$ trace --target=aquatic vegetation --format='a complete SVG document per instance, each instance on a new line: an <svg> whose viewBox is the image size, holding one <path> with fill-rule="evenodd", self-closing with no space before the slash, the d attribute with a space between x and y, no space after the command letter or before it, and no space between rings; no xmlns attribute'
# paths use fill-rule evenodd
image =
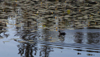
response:
<svg viewBox="0 0 100 57"><path fill-rule="evenodd" d="M71 11L68 9L67 12L69 15Z"/></svg>

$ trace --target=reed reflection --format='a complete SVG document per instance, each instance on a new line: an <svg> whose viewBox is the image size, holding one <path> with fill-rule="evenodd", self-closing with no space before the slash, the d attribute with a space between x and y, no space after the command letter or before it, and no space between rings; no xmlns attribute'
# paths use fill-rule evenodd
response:
<svg viewBox="0 0 100 57"><path fill-rule="evenodd" d="M84 34L81 32L76 32L74 36L75 36L74 42L75 41L77 43L82 43L83 38Z"/></svg>
<svg viewBox="0 0 100 57"><path fill-rule="evenodd" d="M36 56L37 50L36 43L32 44L26 43L22 43L19 45L17 45L19 49L18 50L20 51L17 53L21 55L19 56L28 57L32 57Z"/></svg>
<svg viewBox="0 0 100 57"><path fill-rule="evenodd" d="M100 32L93 32L95 33L90 32L88 33L87 34L87 40L88 42L86 43L91 44L100 44Z"/></svg>
<svg viewBox="0 0 100 57"><path fill-rule="evenodd" d="M100 53L100 49L99 48L97 49L85 48L87 49L82 48L78 48L76 49L77 48L73 49L73 50L77 51L77 55L82 55L83 52L86 52L86 55L89 56L95 56L94 52L95 53Z"/></svg>
<svg viewBox="0 0 100 57"><path fill-rule="evenodd" d="M0 25L0 35L2 32L2 28L3 30L2 24L1 22ZM1 38L2 38L1 34L0 37Z"/></svg>
<svg viewBox="0 0 100 57"><path fill-rule="evenodd" d="M51 45L49 45L45 43L42 45L41 46L39 49L40 49L39 56L42 57L49 57L50 56L50 52L54 51L53 50L52 46L51 48L50 46ZM54 37L56 37L56 32L52 32L44 29L43 31L42 31L44 35L43 36L43 41L51 41L51 43L54 39ZM56 38L55 38L56 40L55 41L58 39ZM50 37L51 37L51 38L50 39Z"/></svg>
<svg viewBox="0 0 100 57"><path fill-rule="evenodd" d="M21 43L18 45L19 51L18 55L19 53L21 56L28 57L32 57L36 56L37 52L37 48L38 50L37 46L37 42L35 40L37 40L36 35L35 36L36 32L32 33L29 32L29 30L25 31L24 32L21 36L24 41L26 41L33 40L32 43L33 44L27 43ZM35 41L35 42L34 43L34 41Z"/></svg>
<svg viewBox="0 0 100 57"><path fill-rule="evenodd" d="M85 33L80 32L76 32L75 35L75 41L76 43L80 43L84 44L82 43L84 39L85 41L86 40L86 45L87 44L96 44L96 45L100 44L100 39L99 41L100 37L100 32L87 32L86 31L87 37L86 38L85 40L84 35L85 37L86 35L83 34ZM95 53L100 53L100 49L98 48L91 47L87 48L82 48L82 46L78 46L80 47L74 49L72 50L78 51L77 54L78 55L82 55L83 52L87 52L86 55L89 56L95 56L94 52Z"/></svg>
<svg viewBox="0 0 100 57"><path fill-rule="evenodd" d="M49 57L50 52L52 51L52 47L49 46L49 45L46 44L42 45L40 47L37 47L37 41L34 41L37 40L38 37L37 37L37 32L30 33L29 31L27 32L27 31L24 31L24 33L21 36L23 40L28 41L28 40L33 40L32 42L35 42L31 44L30 43L21 43L18 46L19 49L18 50L19 50L19 53L18 54L20 54L21 56L23 56L23 57L34 57L37 56L37 51L39 51L39 55L40 57ZM43 32L45 33L45 35L44 35L44 41L49 41L49 39L48 39L48 32L44 30ZM38 50L38 48L40 49ZM47 34L47 35L46 34ZM40 51L39 51L40 50Z"/></svg>
<svg viewBox="0 0 100 57"><path fill-rule="evenodd" d="M86 36L83 32L76 32L74 36L75 37L74 41L77 43L81 43L92 44L100 44L100 39L99 41L100 37L100 32L86 32Z"/></svg>
<svg viewBox="0 0 100 57"><path fill-rule="evenodd" d="M16 35L21 37L22 40L30 42L30 43L24 42L23 44L23 42L18 45L17 45L19 52L17 53L21 55L19 56L26 57L33 57L37 55L37 49L38 51L37 44L37 40L38 36L37 38L38 34L37 31L32 32L30 31L38 29L34 26L35 27L31 27L32 23L29 21L27 21L22 23L27 24L20 27L16 27L17 31L17 34ZM17 41L21 41L19 40L14 40ZM30 44L31 42L33 44Z"/></svg>
<svg viewBox="0 0 100 57"><path fill-rule="evenodd" d="M41 57L49 57L50 56L50 52L54 51L52 50L53 48L46 44L42 46L41 45L40 56Z"/></svg>
<svg viewBox="0 0 100 57"><path fill-rule="evenodd" d="M6 33L8 31L4 28L7 27L6 23L0 22L0 37L3 38L1 37L6 37L6 38L10 35ZM1 34L2 32L2 36Z"/></svg>

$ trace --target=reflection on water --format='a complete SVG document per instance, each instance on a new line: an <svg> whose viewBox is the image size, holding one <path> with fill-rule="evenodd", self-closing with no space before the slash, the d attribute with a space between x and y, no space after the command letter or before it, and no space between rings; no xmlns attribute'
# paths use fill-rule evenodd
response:
<svg viewBox="0 0 100 57"><path fill-rule="evenodd" d="M97 32L93 33L87 33L88 35L88 44L92 44L92 43L96 44L100 44L100 38L99 40L100 36L99 37L100 33L99 32L95 33Z"/></svg>
<svg viewBox="0 0 100 57"><path fill-rule="evenodd" d="M67 7L65 8L59 8L63 14L59 14L61 12L57 10L58 9L52 6L50 8L51 10L55 10L55 11L56 12L50 11L49 12L49 13L44 10L37 11L38 6L37 3L43 4L41 6L42 8L46 8L42 6L44 5L41 0L41 3L36 1L33 2L35 3L31 3L31 5L35 5L33 4L36 3L36 6L30 10L30 7L27 7L28 10L25 9L27 8L23 8L28 4L30 4L30 2L27 2L25 5L23 4L18 5L16 4L13 5L15 13L12 10L12 14L10 13L10 16L8 12L10 12L10 10L8 8L3 10L1 9L0 8L0 12L3 11L8 11L6 13L7 14L8 14L7 19L6 19L0 15L0 56L3 57L67 57L65 56L71 57L75 56L75 57L79 56L84 57L90 56L99 57L100 55L100 30L98 29L89 29L85 28L81 29L69 30L67 29L74 29L74 27L78 24L82 23L86 23L82 21L78 22L70 19L77 19L77 17L74 17L68 16L67 15L71 13L74 8L70 9L72 10L67 10L67 14L66 12L64 12L66 9ZM78 6L80 5L76 4L76 0L74 1L70 0L72 1L67 3L69 3L69 6L72 2L73 4L71 5L76 6L74 5ZM60 30L66 33L66 35L60 35L59 37L59 33L58 30ZM51 0L56 2L54 3L56 4L62 7L62 5L57 4L58 3L57 1L59 0ZM64 20L64 16L65 14L68 18L70 21L66 20L66 17ZM9 3L5 3L5 5L12 5L10 2ZM62 0L60 4L62 4L62 2L67 2L64 0ZM50 5L53 5L50 1L46 3L51 3ZM5 12L0 13L0 14L4 14L5 13ZM23 7L22 8L19 6L23 5ZM78 11L78 9L75 9L75 11ZM74 26L73 23L77 24ZM1 2L3 0L0 0L0 4ZM50 6L48 4L45 6ZM73 6L69 7L67 8L71 8ZM47 15L45 16L43 18L43 15ZM30 12L28 14L27 10L28 11ZM50 7L46 7L47 9ZM65 10L63 11L62 11L62 9L63 9ZM71 14L72 16L75 14ZM23 1L19 2L22 3ZM31 10L36 9L33 11ZM86 17L85 15L84 19ZM79 26L80 28L82 27L80 26ZM19 1L14 1L17 2ZM90 6L92 5L87 5ZM79 3L78 1L77 3ZM10 8L12 9L12 7ZM4 16L6 15L2 15ZM59 15L63 15L61 16ZM92 18L91 16L90 18ZM78 23L75 23L76 22Z"/></svg>
<svg viewBox="0 0 100 57"><path fill-rule="evenodd" d="M17 42L17 44L14 44L18 49L17 55L21 55L18 57L22 56L20 57L53 57L57 56L59 57L63 56L63 57L67 56L74 57L72 56L77 56L79 55L84 57L85 56L92 56L99 57L100 49L100 33L97 28L96 30L95 28L95 31L88 29L72 30L63 30L66 34L65 36L61 35L59 38L59 33L56 31L52 31L44 29L42 29L37 27L33 27L29 26L33 23L28 22L30 23L24 23L28 25L21 24L21 28L20 26L17 27L18 24L16 24L16 18L14 19L10 17L8 19L8 23L5 25L7 25L6 30L5 28L4 25L1 30L4 29L5 29L5 30L6 31L1 32L1 37L4 37L0 40L3 41L2 45L0 46L2 46L8 43L14 43L10 40L12 39L15 42ZM16 48L14 48L15 50L16 52ZM6 38L6 42L5 40ZM10 48L12 48L11 46ZM8 49L7 47L6 49ZM10 52L9 54L11 54ZM2 56L4 56L3 54Z"/></svg>
<svg viewBox="0 0 100 57"><path fill-rule="evenodd" d="M82 43L83 33L81 32L76 32L75 35L75 42L78 43Z"/></svg>
<svg viewBox="0 0 100 57"><path fill-rule="evenodd" d="M21 55L19 56L26 57L33 57L37 55L37 50L38 50L36 45L38 44L35 43L31 44L25 43L19 43L21 44L17 45L19 52L17 53Z"/></svg>
<svg viewBox="0 0 100 57"><path fill-rule="evenodd" d="M84 57L85 56L94 56L99 57L100 49L100 36L99 36L100 34L99 29L95 29L95 31L90 29L86 29L72 30L63 30L66 34L65 36L61 35L59 38L59 34L56 30L52 31L45 29L43 29L39 27L32 27L32 22L23 22L18 24L16 23L17 21L15 17L13 18L14 17L9 17L8 20L7 24L6 22L6 27L1 25L1 30L6 30L1 32L1 39L2 43L1 41L2 46L8 43L14 43L11 41L17 42L17 44L13 44L18 48L18 52L16 54L21 56L22 57L53 57L57 56L59 57L63 56L63 57L67 56L74 57L72 56L77 56L79 55ZM15 50L16 52L16 48L14 48ZM1 47L0 50L2 50ZM6 53L5 51L4 55ZM12 48L11 46L10 48ZM8 49L7 47L6 49ZM10 52L9 54L11 54ZM3 54L2 56L4 56ZM24 25L25 24L27 25Z"/></svg>

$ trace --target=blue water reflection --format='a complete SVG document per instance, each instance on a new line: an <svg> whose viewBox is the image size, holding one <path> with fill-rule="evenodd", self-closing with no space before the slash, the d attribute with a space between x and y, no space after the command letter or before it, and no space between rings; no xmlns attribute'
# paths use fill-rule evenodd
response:
<svg viewBox="0 0 100 57"><path fill-rule="evenodd" d="M2 57L55 57L55 56L59 57L63 56L64 57L68 56L71 57L75 56L78 57L78 56L85 57L91 56L98 57L100 56L100 36L99 36L100 34L99 29L84 29L68 30L64 30L62 31L66 33L67 34L59 37L58 32L56 31L51 31L43 29L34 28L37 30L37 31L31 32L31 29L29 29L27 30L26 28L22 27L24 29L20 29L20 27L16 27L16 25L13 25L8 23L7 25L6 32L1 32L1 36L4 38L0 39L1 40L0 45L1 45L0 50L1 50L0 53ZM5 35L8 35L6 38Z"/></svg>
<svg viewBox="0 0 100 57"><path fill-rule="evenodd" d="M1 50L0 53L2 57L55 57L55 56L59 57L63 56L64 57L68 56L71 57L75 56L78 57L78 56L85 57L90 56L99 57L100 55L100 33L98 29L88 29L72 30L65 30L63 31L67 34L64 36L62 36L58 37L58 32L56 31L51 31L43 29L41 30L43 31L39 30L34 32L31 32L31 30L25 30L21 29L23 30L17 28L17 30L13 30L17 27L10 24L8 24L7 27L8 27L6 32L1 33L2 39L0 39L1 40L0 45L1 45L0 50ZM8 37L3 36L6 34L8 34ZM40 35L39 32L42 32ZM18 33L21 32L20 34ZM10 28L11 27L13 28Z"/></svg>
<svg viewBox="0 0 100 57"><path fill-rule="evenodd" d="M55 30L58 28L59 30L58 25L58 20L54 20L56 21L56 26L55 24L53 28L57 28L56 29L50 30L44 26L47 29L43 29L43 25L40 23L42 23L41 20L38 20L38 22L34 22L36 21L35 19L33 23L32 20L24 20L21 16L20 17L21 13L18 13L18 15L8 17L7 21L5 26L1 25L4 23L0 23L0 53L1 57L67 57L65 56L72 57L79 57L77 56L86 57L90 56L95 57L99 57L100 55L100 30L98 29L89 29L85 28L83 29L67 30L69 29L61 30L67 34L65 35L60 35L59 37L59 32ZM50 26L49 24L48 26Z"/></svg>

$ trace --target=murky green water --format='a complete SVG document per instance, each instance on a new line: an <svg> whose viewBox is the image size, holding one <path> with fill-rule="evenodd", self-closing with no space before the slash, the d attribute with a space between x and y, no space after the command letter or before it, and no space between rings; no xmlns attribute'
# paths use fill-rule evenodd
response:
<svg viewBox="0 0 100 57"><path fill-rule="evenodd" d="M4 1L0 0L0 56L3 57L67 57L99 57L100 55L100 29L96 29L100 27L99 23L99 1L95 3L94 1L90 2L89 0L82 1L80 0L75 2L75 1L70 0L66 1L68 0L57 1L59 0L53 1L55 0L50 1L46 0L36 0L32 1L24 0L16 0L8 1L10 0ZM66 33L65 35L59 35L59 30ZM98 8L94 10L94 7ZM96 7L94 6L98 6L98 7ZM91 28L93 29L88 29ZM93 13L90 13L91 12Z"/></svg>

